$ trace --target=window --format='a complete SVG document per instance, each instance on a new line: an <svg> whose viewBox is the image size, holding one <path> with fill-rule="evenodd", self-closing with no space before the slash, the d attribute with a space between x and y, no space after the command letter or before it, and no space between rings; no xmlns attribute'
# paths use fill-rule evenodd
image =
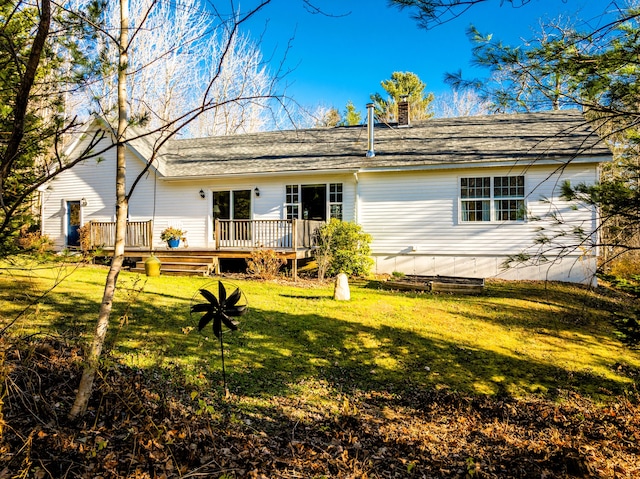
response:
<svg viewBox="0 0 640 479"><path fill-rule="evenodd" d="M343 187L342 183L334 183L329 185L329 200L330 218L334 218L342 220L343 203Z"/></svg>
<svg viewBox="0 0 640 479"><path fill-rule="evenodd" d="M477 177L461 178L460 183L461 213L461 222L502 221L524 221L525 217L524 184L524 176L501 176L497 177Z"/></svg>
<svg viewBox="0 0 640 479"><path fill-rule="evenodd" d="M333 183L327 184L321 183L319 184L307 184L285 185L285 215L288 220L295 219L299 219L321 221L326 221L328 217L342 220L343 216L343 183Z"/></svg>
<svg viewBox="0 0 640 479"><path fill-rule="evenodd" d="M462 218L462 222L486 221L490 221L490 177L480 177L476 178L461 178Z"/></svg>
<svg viewBox="0 0 640 479"><path fill-rule="evenodd" d="M246 222L242 223L242 220L249 220L251 217L251 190L234 190L230 191L213 191L212 194L213 201L212 212L214 220L221 220L226 223L222 225L219 234L219 238L223 240L228 240L232 238L245 240L250 238L250 231ZM234 220L237 224L231 225L228 220Z"/></svg>
<svg viewBox="0 0 640 479"><path fill-rule="evenodd" d="M495 221L520 221L524 220L524 176L507 176L503 177L494 177L494 197Z"/></svg>
<svg viewBox="0 0 640 479"><path fill-rule="evenodd" d="M286 206L286 219L298 219L299 217L300 202L299 185L286 185L286 201L285 199Z"/></svg>

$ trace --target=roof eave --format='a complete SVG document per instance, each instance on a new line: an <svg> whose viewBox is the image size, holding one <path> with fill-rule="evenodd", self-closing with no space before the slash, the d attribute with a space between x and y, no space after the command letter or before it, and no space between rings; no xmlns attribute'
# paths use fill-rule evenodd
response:
<svg viewBox="0 0 640 479"><path fill-rule="evenodd" d="M240 173L226 174L200 175L176 176L167 176L160 178L164 181L170 182L177 181L201 180L225 178L229 179L253 177L274 177L308 175L325 175L348 174L353 174L358 172L359 168L351 168L347 169L333 169L303 170L280 171L272 172L256 172Z"/></svg>

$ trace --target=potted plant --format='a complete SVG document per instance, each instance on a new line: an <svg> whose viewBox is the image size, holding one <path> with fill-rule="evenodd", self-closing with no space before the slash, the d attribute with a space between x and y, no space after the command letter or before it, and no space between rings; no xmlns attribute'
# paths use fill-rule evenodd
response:
<svg viewBox="0 0 640 479"><path fill-rule="evenodd" d="M178 228L173 227L169 226L161 232L161 239L166 242L170 248L178 248L181 238L185 235L186 232Z"/></svg>

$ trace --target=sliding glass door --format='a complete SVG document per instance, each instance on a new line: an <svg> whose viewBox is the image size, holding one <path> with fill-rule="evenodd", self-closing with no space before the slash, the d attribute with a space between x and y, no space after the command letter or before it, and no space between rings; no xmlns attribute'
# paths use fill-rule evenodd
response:
<svg viewBox="0 0 640 479"><path fill-rule="evenodd" d="M251 237L250 225L251 213L251 190L232 190L228 191L213 191L213 220L238 220L231 223L223 222L219 237L220 240L249 240Z"/></svg>

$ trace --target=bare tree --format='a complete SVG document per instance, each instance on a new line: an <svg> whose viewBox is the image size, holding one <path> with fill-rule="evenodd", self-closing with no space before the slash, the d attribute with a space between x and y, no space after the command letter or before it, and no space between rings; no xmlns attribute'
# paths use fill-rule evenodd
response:
<svg viewBox="0 0 640 479"><path fill-rule="evenodd" d="M214 93L216 83L221 77L222 68L235 38L242 23L266 6L271 0L263 0L252 10L241 16L234 12L226 19L221 19L221 27L227 31L227 43L218 61L218 67L208 82L197 107L179 112L145 134L153 144L152 152L145 169L132 181L130 188L126 190L126 144L133 139L129 127L131 123L129 119L130 91L127 87L128 74L132 71L128 56L136 36L145 26L145 22L141 21L132 29L129 25L127 0L120 0L120 24L118 37L111 36L106 32L102 32L117 45L118 83L118 119L116 131L116 226L114 250L105 285L102 301L91 345L86 355L83 373L75 400L69 414L70 419L77 419L86 412L108 328L119 274L122 268L125 250L125 236L128 206L130 198L139 182L154 162L162 146L171 138L192 124L200 116L229 102L261 101L272 97L268 95L242 95L242 90L235 96L226 98L222 104ZM162 58L163 52L156 52Z"/></svg>
<svg viewBox="0 0 640 479"><path fill-rule="evenodd" d="M275 79L271 76L262 59L262 55L256 44L246 36L238 35L231 39L215 37L213 46L208 47L211 52L222 51L223 46L228 45L229 50L222 63L217 62L215 56L207 57L208 66L200 76L211 77L217 74L218 78L210 94L215 97L219 107L199 116L191 130L192 136L210 136L252 132L264 130L270 119L270 107L268 97L273 88ZM251 98L246 101L228 101L241 97ZM198 81L195 85L206 85L207 81Z"/></svg>
<svg viewBox="0 0 640 479"><path fill-rule="evenodd" d="M260 49L251 39L232 28L233 18L222 20L222 16L206 9L200 0L180 0L176 3L153 0L132 0L130 4L131 28L136 32L130 41L127 82L129 91L127 99L130 118L140 121L152 129L159 127L182 112L197 108L204 94L215 99L220 107L205 112L182 131L182 135L207 136L260 130L265 126L270 102L257 97L268 97L274 82L263 63ZM112 117L117 108L117 67L105 64L103 77L93 85L84 100L86 110L90 110L89 104L99 97L98 112L107 118ZM104 13L107 32L117 28L118 2L112 2ZM103 55L113 56L117 51L115 44L103 36L100 40ZM254 100L236 101L239 97L252 97ZM208 80L216 76L216 81L210 85Z"/></svg>
<svg viewBox="0 0 640 479"><path fill-rule="evenodd" d="M474 90L466 89L464 90L453 90L447 93L437 96L434 102L434 111L436 117L445 118L473 116L491 114L490 103L483 99Z"/></svg>

